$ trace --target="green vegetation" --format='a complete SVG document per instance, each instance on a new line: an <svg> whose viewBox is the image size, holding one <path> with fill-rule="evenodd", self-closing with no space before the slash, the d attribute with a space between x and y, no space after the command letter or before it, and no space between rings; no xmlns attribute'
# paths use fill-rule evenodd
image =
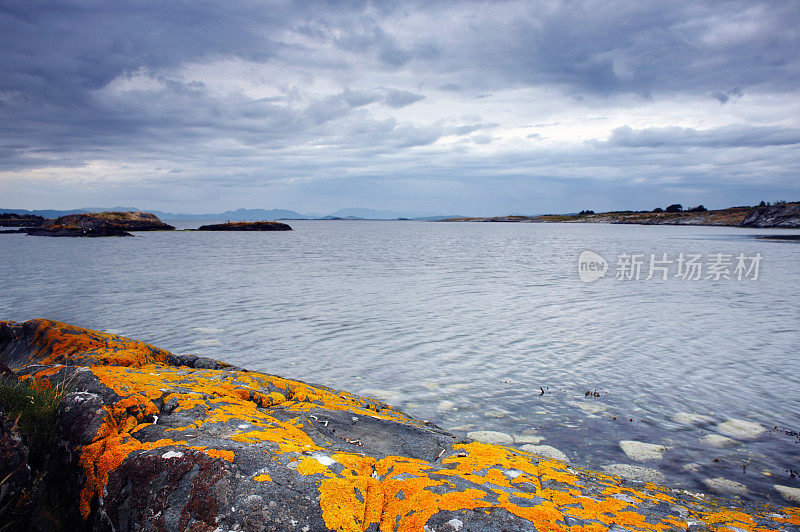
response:
<svg viewBox="0 0 800 532"><path fill-rule="evenodd" d="M11 422L15 420L29 447L30 452L29 459L30 465L34 468L40 468L55 442L56 430L56 420L58 405L68 391L65 382L55 386L48 383L31 379L23 380L0 379L0 409Z"/></svg>
<svg viewBox="0 0 800 532"><path fill-rule="evenodd" d="M7 422L17 427L28 447L28 464L31 468L32 482L21 494L6 501L0 509L0 532L15 530L64 530L61 519L65 506L64 495L58 488L56 483L47 482L45 466L51 451L55 448L57 432L57 413L60 402L69 391L68 383L64 382L54 385L47 382L31 379L21 380L0 377L0 408ZM5 478L0 478L0 485L9 480L10 475Z"/></svg>

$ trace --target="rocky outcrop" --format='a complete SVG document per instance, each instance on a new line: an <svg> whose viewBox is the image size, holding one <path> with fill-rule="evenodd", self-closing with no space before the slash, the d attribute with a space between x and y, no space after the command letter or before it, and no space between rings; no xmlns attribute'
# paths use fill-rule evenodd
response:
<svg viewBox="0 0 800 532"><path fill-rule="evenodd" d="M58 417L59 449L64 449L63 472L58 477L71 501L65 510L65 529L116 530L176 530L421 531L712 530L800 530L800 508L738 506L708 496L632 481L573 467L559 461L508 447L462 439L370 398L261 373L251 372L209 359L176 355L141 342L45 320L32 320L24 323L0 322L0 358L22 378L53 383L67 381L73 390L61 403Z"/></svg>
<svg viewBox="0 0 800 532"><path fill-rule="evenodd" d="M98 213L75 214L60 217L54 220L47 220L38 227L20 229L19 231L35 236L74 237L129 236L133 236L127 231L141 231L174 230L174 227L164 223L154 214L142 212L102 212Z"/></svg>
<svg viewBox="0 0 800 532"><path fill-rule="evenodd" d="M754 209L747 215L742 223L742 227L767 228L800 228L800 202L792 203L776 203L775 205L758 207Z"/></svg>
<svg viewBox="0 0 800 532"><path fill-rule="evenodd" d="M198 228L197 231L291 231L292 229L288 224L270 221L257 221L253 222L233 222L218 224L204 225Z"/></svg>
<svg viewBox="0 0 800 532"><path fill-rule="evenodd" d="M38 226L45 222L45 218L37 215L29 214L0 213L0 226L5 227L31 227Z"/></svg>

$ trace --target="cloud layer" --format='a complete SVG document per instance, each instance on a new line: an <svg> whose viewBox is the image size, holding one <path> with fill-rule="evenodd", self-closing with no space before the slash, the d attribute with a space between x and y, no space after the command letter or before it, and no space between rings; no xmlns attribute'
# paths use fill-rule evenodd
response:
<svg viewBox="0 0 800 532"><path fill-rule="evenodd" d="M615 208L650 208L655 201L715 206L800 196L799 164L800 8L793 2L455 2L177 2L5 1L0 8L0 207L60 208L119 203L176 211L203 211L242 207L280 207L323 212L354 205L419 213L448 212L491 214Z"/></svg>

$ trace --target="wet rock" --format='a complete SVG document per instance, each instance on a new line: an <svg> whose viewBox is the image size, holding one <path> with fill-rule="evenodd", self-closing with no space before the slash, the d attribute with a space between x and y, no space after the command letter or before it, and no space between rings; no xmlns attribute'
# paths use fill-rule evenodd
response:
<svg viewBox="0 0 800 532"><path fill-rule="evenodd" d="M436 410L438 412L444 412L449 410L453 410L455 407L455 403L449 400L443 400L438 403Z"/></svg>
<svg viewBox="0 0 800 532"><path fill-rule="evenodd" d="M605 411L608 409L607 405L601 403L590 401L568 401L567 404L577 408L588 414L597 414Z"/></svg>
<svg viewBox="0 0 800 532"><path fill-rule="evenodd" d="M744 420L732 418L730 418L716 426L717 430L729 436L739 439L756 439L767 430L760 424Z"/></svg>
<svg viewBox="0 0 800 532"><path fill-rule="evenodd" d="M683 412L679 412L672 416L672 420L677 423L685 425L700 425L707 424L712 422L712 418L704 415L692 413Z"/></svg>
<svg viewBox="0 0 800 532"><path fill-rule="evenodd" d="M627 479L645 482L660 483L666 482L666 476L659 470L628 464L611 464L602 467L603 471L609 474L622 477Z"/></svg>
<svg viewBox="0 0 800 532"><path fill-rule="evenodd" d="M711 491L722 494L742 496L747 494L748 490L746 486L738 482L722 477L716 477L718 478L704 479L703 482Z"/></svg>
<svg viewBox="0 0 800 532"><path fill-rule="evenodd" d="M793 503L800 504L800 488L794 487L785 486L776 484L774 487L780 494L784 499L788 501Z"/></svg>
<svg viewBox="0 0 800 532"><path fill-rule="evenodd" d="M366 389L362 391L365 396L373 397L384 402L397 405L401 403L402 399L402 395L396 391L379 389Z"/></svg>
<svg viewBox="0 0 800 532"><path fill-rule="evenodd" d="M646 443L635 441L620 441L620 447L623 451L630 459L638 461L660 460L668 448L662 445Z"/></svg>
<svg viewBox="0 0 800 532"><path fill-rule="evenodd" d="M466 433L468 437L483 443L498 444L506 445L514 443L514 438L510 435L502 432L492 431L474 431Z"/></svg>
<svg viewBox="0 0 800 532"><path fill-rule="evenodd" d="M58 408L56 458L47 463L44 479L62 494L62 530L254 530L345 531L356 530L517 531L528 530L597 529L637 522L636 529L679 530L701 527L781 530L788 509L775 509L774 517L744 503L733 509L726 503L653 485L641 485L573 467L545 456L565 460L563 453L549 446L524 445L522 449L462 439L422 420L415 419L375 399L235 367L200 357L178 356L141 342L46 320L32 320L26 323L0 322L0 359L22 378L55 384L67 380L73 388ZM483 431L496 441L514 442L509 434Z"/></svg>
<svg viewBox="0 0 800 532"><path fill-rule="evenodd" d="M522 435L513 435L514 443L519 444L537 444L544 440L545 438L541 436L529 434L524 434Z"/></svg>
<svg viewBox="0 0 800 532"><path fill-rule="evenodd" d="M714 434L708 434L701 440L706 444L713 447L719 448L730 447L738 444L739 442L725 436Z"/></svg>
<svg viewBox="0 0 800 532"><path fill-rule="evenodd" d="M534 453L534 454L557 460L564 462L569 462L569 458L561 451L554 447L546 445L523 445L519 448L524 451Z"/></svg>

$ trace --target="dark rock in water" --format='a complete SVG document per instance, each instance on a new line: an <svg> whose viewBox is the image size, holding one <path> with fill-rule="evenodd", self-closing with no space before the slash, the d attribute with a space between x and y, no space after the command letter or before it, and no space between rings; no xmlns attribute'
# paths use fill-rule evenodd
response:
<svg viewBox="0 0 800 532"><path fill-rule="evenodd" d="M44 223L46 219L41 216L30 214L0 213L0 226L11 227L31 227L38 226Z"/></svg>
<svg viewBox="0 0 800 532"><path fill-rule="evenodd" d="M25 233L31 236L68 237L121 237L134 236L126 231L119 229L106 227L100 228L80 228L55 225L44 228L31 228L21 229L19 232Z"/></svg>
<svg viewBox="0 0 800 532"><path fill-rule="evenodd" d="M800 235L796 234L788 234L784 235L778 234L774 234L772 235L758 235L756 238L767 240L792 241L800 241Z"/></svg>
<svg viewBox="0 0 800 532"><path fill-rule="evenodd" d="M800 228L800 202L787 203L786 201L769 206L757 207L748 213L741 225L745 227L778 228Z"/></svg>
<svg viewBox="0 0 800 532"><path fill-rule="evenodd" d="M235 367L201 357L179 356L138 341L46 320L32 320L24 323L0 322L0 359L24 378L51 383L68 382L74 391L65 396L58 410L56 447L64 455L48 467L61 469L47 477L64 496L60 523L63 530L174 530L419 531L576 530L686 530L693 526L717 530L786 530L800 525L800 508L741 505L703 495L607 476L510 447L464 440L373 399Z"/></svg>
<svg viewBox="0 0 800 532"><path fill-rule="evenodd" d="M48 220L38 227L24 229L20 231L33 236L76 237L133 236L127 231L141 231L174 230L174 227L164 223L154 214L142 212L102 212L70 215L60 217L55 220Z"/></svg>
<svg viewBox="0 0 800 532"><path fill-rule="evenodd" d="M293 229L288 225L280 222L264 221L258 221L254 222L238 222L204 225L195 230L199 231L290 231Z"/></svg>

